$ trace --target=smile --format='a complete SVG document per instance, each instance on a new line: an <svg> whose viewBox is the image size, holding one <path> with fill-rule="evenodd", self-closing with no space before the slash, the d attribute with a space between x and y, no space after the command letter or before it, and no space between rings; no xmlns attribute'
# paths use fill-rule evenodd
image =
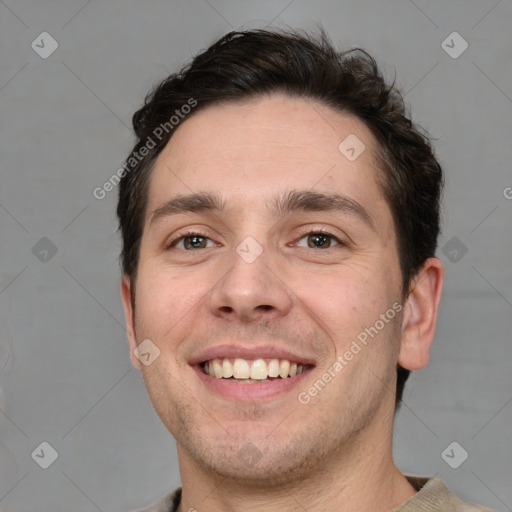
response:
<svg viewBox="0 0 512 512"><path fill-rule="evenodd" d="M218 379L223 379L238 380L251 383L258 383L267 382L277 379L285 379L297 376L310 366L299 362L295 362L285 359L261 359L250 360L239 358L217 358L203 362L200 366L205 374Z"/></svg>
<svg viewBox="0 0 512 512"><path fill-rule="evenodd" d="M287 393L298 386L304 386L303 381L313 369L315 365L279 358L266 359L260 358L254 359L232 358L218 357L193 365L197 375L209 391L224 398L244 402L258 402L285 397Z"/></svg>

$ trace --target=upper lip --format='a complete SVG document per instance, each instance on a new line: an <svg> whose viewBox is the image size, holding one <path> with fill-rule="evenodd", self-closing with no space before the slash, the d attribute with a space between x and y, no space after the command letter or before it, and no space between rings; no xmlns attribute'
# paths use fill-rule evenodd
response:
<svg viewBox="0 0 512 512"><path fill-rule="evenodd" d="M271 345L251 346L247 346L228 344L224 344L211 347L192 357L189 361L189 365L196 365L217 358L239 358L248 360L263 359L286 359L293 362L310 365L314 365L315 361L313 358L297 354L282 348Z"/></svg>

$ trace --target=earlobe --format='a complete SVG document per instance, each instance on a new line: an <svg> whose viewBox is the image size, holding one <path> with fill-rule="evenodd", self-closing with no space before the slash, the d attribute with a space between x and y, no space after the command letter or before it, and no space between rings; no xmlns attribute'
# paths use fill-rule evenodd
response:
<svg viewBox="0 0 512 512"><path fill-rule="evenodd" d="M134 351L137 346L137 342L135 332L135 325L134 312L132 300L131 285L130 278L126 275L124 275L121 284L121 295L125 316L125 320L131 361L134 367L140 370L141 367L139 359L135 356Z"/></svg>
<svg viewBox="0 0 512 512"><path fill-rule="evenodd" d="M417 370L424 368L429 360L430 349L434 338L440 301L442 292L444 276L444 268L442 262L437 258L430 258L425 262L417 275L413 280L410 291L405 304L403 318L400 350L398 362L404 369Z"/></svg>

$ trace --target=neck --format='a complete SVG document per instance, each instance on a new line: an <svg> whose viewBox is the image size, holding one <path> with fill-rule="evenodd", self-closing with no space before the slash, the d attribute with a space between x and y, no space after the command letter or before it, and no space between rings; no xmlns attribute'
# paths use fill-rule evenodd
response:
<svg viewBox="0 0 512 512"><path fill-rule="evenodd" d="M335 509L347 512L361 512L390 511L414 495L416 491L394 464L392 457L392 425L383 433L381 423L377 438L373 436L378 432L361 431L348 443L322 462L321 467L312 467L284 482L277 484L270 482L264 487L260 484L252 486L246 482L242 483L229 481L224 477L206 472L178 446L178 454L182 483L182 499L179 512L198 509L202 512L266 512L303 509L313 512L327 512Z"/></svg>

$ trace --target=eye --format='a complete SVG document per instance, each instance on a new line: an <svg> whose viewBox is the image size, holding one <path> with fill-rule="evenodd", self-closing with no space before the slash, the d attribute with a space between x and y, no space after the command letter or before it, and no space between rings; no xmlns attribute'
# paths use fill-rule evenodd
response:
<svg viewBox="0 0 512 512"><path fill-rule="evenodd" d="M215 245L211 239L202 233L198 232L188 232L181 235L168 244L167 249L177 248L181 250L190 251L198 249L206 249ZM335 245L345 245L342 241L333 234L323 230L315 230L304 233L295 245L304 247L304 245L299 242L307 238L307 244L305 247L317 249L328 249ZM208 245L208 241L212 243L214 245Z"/></svg>
<svg viewBox="0 0 512 512"><path fill-rule="evenodd" d="M328 249L331 247L331 243L333 240L337 243L334 245L345 245L336 236L331 233L321 230L316 230L304 234L299 241L307 237L307 247L312 248ZM301 246L298 242L297 245Z"/></svg>
<svg viewBox="0 0 512 512"><path fill-rule="evenodd" d="M203 249L207 248L207 241L210 240L209 238L201 233L195 232L189 232L180 236L172 241L167 247L167 249L176 248L188 251L196 249Z"/></svg>

